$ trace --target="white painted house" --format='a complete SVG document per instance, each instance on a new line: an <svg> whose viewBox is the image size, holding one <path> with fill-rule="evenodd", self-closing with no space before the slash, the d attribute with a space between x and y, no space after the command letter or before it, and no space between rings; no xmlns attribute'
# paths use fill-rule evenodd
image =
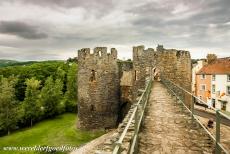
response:
<svg viewBox="0 0 230 154"><path fill-rule="evenodd" d="M226 57L228 58L220 58L216 60L215 61L215 62L205 65L199 72L199 73L204 74L210 76L209 80L212 80L208 82L208 83L212 84L207 86L211 87L210 89L212 103L212 106L218 109L222 109L221 110L230 112L230 57Z"/></svg>
<svg viewBox="0 0 230 154"><path fill-rule="evenodd" d="M212 75L211 88L211 95L213 107L223 110L228 111L230 112L230 74L227 74L227 71L226 74L214 74Z"/></svg>

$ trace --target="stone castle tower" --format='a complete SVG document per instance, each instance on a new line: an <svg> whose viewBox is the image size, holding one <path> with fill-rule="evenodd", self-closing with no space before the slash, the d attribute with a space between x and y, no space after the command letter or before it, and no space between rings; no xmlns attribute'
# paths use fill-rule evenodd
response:
<svg viewBox="0 0 230 154"><path fill-rule="evenodd" d="M161 72L162 77L169 80L173 81L176 84L187 90L187 91L191 92L192 72L192 67L190 54L188 51L182 50L170 49L166 49L162 51L164 52L159 52L157 60L157 66ZM178 94L183 101L185 101L185 104L188 106L186 107L190 107L191 98L190 95L180 92L182 91L177 91Z"/></svg>
<svg viewBox="0 0 230 154"><path fill-rule="evenodd" d="M150 48L146 49L142 46L133 47L133 59L132 63L120 62L117 59L117 53L116 49L112 48L111 53L107 53L107 47L96 47L91 55L89 48L85 48L78 51L78 116L79 118L77 126L82 129L90 129L109 128L116 127L117 123L129 109L132 103L136 103L139 89L145 89L146 77L154 77L157 73L161 77L172 81L178 85L191 92L191 59L189 51L170 49L164 49L163 45L159 45L156 50ZM190 98L184 95L180 98L188 101L185 102L190 102Z"/></svg>
<svg viewBox="0 0 230 154"><path fill-rule="evenodd" d="M172 49L165 49L162 44L157 46L156 51L152 48L144 49L144 46L141 46L133 47L133 93L134 101L137 96L137 93L138 89L143 89L145 86L145 79L152 74L152 77L156 70L160 71L159 72L161 77L168 79L172 81L186 89L186 90L191 91L191 59L190 54L188 51Z"/></svg>
<svg viewBox="0 0 230 154"><path fill-rule="evenodd" d="M162 77L163 77L172 81L189 91L191 91L191 86L192 76L191 78L192 70L191 57L189 51L172 49L164 49L160 51L157 51L157 59L156 66L161 72Z"/></svg>
<svg viewBox="0 0 230 154"><path fill-rule="evenodd" d="M79 119L77 124L79 128L84 129L112 128L116 126L118 118L119 106L119 75L117 61L117 50L114 48L111 49L111 53L107 53L107 47L96 47L91 55L89 48L85 48L78 51L78 111L78 115Z"/></svg>
<svg viewBox="0 0 230 154"><path fill-rule="evenodd" d="M145 48L142 44L142 46L133 47L133 75L133 100L137 99L138 89L144 89L145 87L146 77L150 75L152 71L156 64L156 51L153 50L155 49L149 48L145 50L144 48Z"/></svg>

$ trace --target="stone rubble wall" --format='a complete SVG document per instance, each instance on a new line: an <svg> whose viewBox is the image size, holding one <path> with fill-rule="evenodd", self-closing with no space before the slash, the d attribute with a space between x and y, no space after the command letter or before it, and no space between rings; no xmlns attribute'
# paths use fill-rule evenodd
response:
<svg viewBox="0 0 230 154"><path fill-rule="evenodd" d="M118 118L119 108L119 89L120 85L118 68L117 61L117 52L115 48L111 48L111 53L107 53L107 47L97 47L94 49L94 53L91 54L89 48L82 49L78 51L78 116L79 118L77 126L82 129L93 129L108 128L112 128L116 127Z"/></svg>
<svg viewBox="0 0 230 154"><path fill-rule="evenodd" d="M117 122L121 122L122 120L128 112L133 102L132 93L133 84L132 82L132 78L133 62L131 61L122 61L120 60L116 63L118 63L119 72L120 80L120 104L119 111L120 109L119 116L119 121Z"/></svg>
<svg viewBox="0 0 230 154"><path fill-rule="evenodd" d="M153 50L155 49L149 48L145 50L144 48L145 48L142 44L142 46L133 47L133 100L136 100L138 93L138 89L144 89L145 87L145 83L146 77L150 75L151 70L150 69L155 67L156 63L156 60L157 52Z"/></svg>
<svg viewBox="0 0 230 154"><path fill-rule="evenodd" d="M170 80L181 86L191 92L191 60L190 53L187 51L171 49L164 49L163 46L158 46L156 51L151 48L145 49L143 45L141 46L133 47L133 62L129 61L117 61L117 52L115 48L111 48L111 53L107 53L107 47L96 47L91 54L89 48L85 48L78 51L78 63L79 67L78 74L78 98L79 102L78 104L79 118L78 127L84 129L112 128L116 127L118 121L125 116L118 117L122 114L126 112L133 103L136 103L136 99L138 94L138 89L144 89L146 77L153 76L155 69L159 70L162 77ZM122 73L127 76L127 72L133 72L125 79ZM187 98L183 95L183 99ZM121 110L126 110L125 112Z"/></svg>
<svg viewBox="0 0 230 154"><path fill-rule="evenodd" d="M161 72L162 77L163 77L172 81L186 89L186 90L191 91L191 73L192 69L191 68L191 60L190 53L187 51L171 49L166 49L162 52L158 52L157 57L157 63L156 67L158 67Z"/></svg>
<svg viewBox="0 0 230 154"><path fill-rule="evenodd" d="M111 154L115 146L116 141L118 141L118 140L125 128L133 112L133 110L135 106L133 104L130 108L129 112L126 115L122 122L120 123L118 127L111 136L106 139L104 143L98 146L94 151L95 154ZM130 148L131 141L132 137L134 134L134 118L131 124L123 141L121 149L121 154L127 154Z"/></svg>
<svg viewBox="0 0 230 154"><path fill-rule="evenodd" d="M117 53L116 49L112 48L111 53L107 53L107 47L97 47L94 49L94 53L90 53L90 48L85 48L78 51L78 114L79 118L77 126L82 129L116 128L120 115L123 120L112 135L106 139L104 143L100 145L95 149L95 153L111 153L115 143L119 138L125 127L132 113L134 106L138 98L138 89L144 89L145 87L146 78L154 74L154 69L159 70L162 77L170 80L181 86L191 92L191 60L190 53L186 51L171 49L164 49L163 46L158 46L156 51L151 48L145 50L143 46L133 47L133 62L119 62L117 59ZM129 149L131 138L134 132L134 122L133 122L124 140L122 149L122 153L127 153ZM124 107L123 104L129 102L129 106ZM122 111L122 109L126 109L126 111ZM130 83L130 79L131 77L131 85ZM127 113L126 115L122 113Z"/></svg>
<svg viewBox="0 0 230 154"><path fill-rule="evenodd" d="M138 89L143 89L144 87L145 79L150 76L154 76L155 72L154 71L158 70L160 74L159 75L163 78L170 80L174 82L185 89L190 92L191 90L192 75L191 62L191 57L189 52L188 51L172 49L164 49L162 45L158 45L157 50L151 49L153 48L143 49L145 48L142 44L142 46L133 47L133 101L137 97L137 93ZM190 98L187 97L189 96L183 96L183 100L184 99L188 100L186 102L190 102Z"/></svg>
<svg viewBox="0 0 230 154"><path fill-rule="evenodd" d="M186 90L190 92L191 92L192 84L191 86L192 80L192 68L190 53L187 51L171 49L166 49L161 52L159 52L157 59L157 66L161 72L161 77L165 79L173 81L176 84L180 86ZM186 105L190 108L191 98L187 93L182 92L182 90L174 89L183 101L185 101Z"/></svg>

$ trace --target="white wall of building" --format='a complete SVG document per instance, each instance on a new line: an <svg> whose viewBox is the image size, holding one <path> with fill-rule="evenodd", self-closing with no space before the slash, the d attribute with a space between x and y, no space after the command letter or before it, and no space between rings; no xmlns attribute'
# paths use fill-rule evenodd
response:
<svg viewBox="0 0 230 154"><path fill-rule="evenodd" d="M230 82L227 79L227 74L225 75L217 75L219 74L215 75L215 81L212 80L211 90L211 96L213 100L214 98L216 103L215 107L218 109L221 109L221 104L222 106L223 102L227 102L226 107L226 111L230 112L230 95L226 95L227 93L227 86L230 86ZM215 85L215 93L213 93L213 87L212 85ZM225 96L220 97L220 95L223 93L225 93Z"/></svg>

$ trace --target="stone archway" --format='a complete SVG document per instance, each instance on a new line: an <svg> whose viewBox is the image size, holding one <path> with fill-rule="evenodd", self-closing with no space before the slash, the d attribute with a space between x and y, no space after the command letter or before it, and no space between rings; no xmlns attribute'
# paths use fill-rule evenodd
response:
<svg viewBox="0 0 230 154"><path fill-rule="evenodd" d="M156 67L155 66L152 70L152 75L151 75L153 80L158 81L162 80L160 78L160 74L161 74L159 69Z"/></svg>

